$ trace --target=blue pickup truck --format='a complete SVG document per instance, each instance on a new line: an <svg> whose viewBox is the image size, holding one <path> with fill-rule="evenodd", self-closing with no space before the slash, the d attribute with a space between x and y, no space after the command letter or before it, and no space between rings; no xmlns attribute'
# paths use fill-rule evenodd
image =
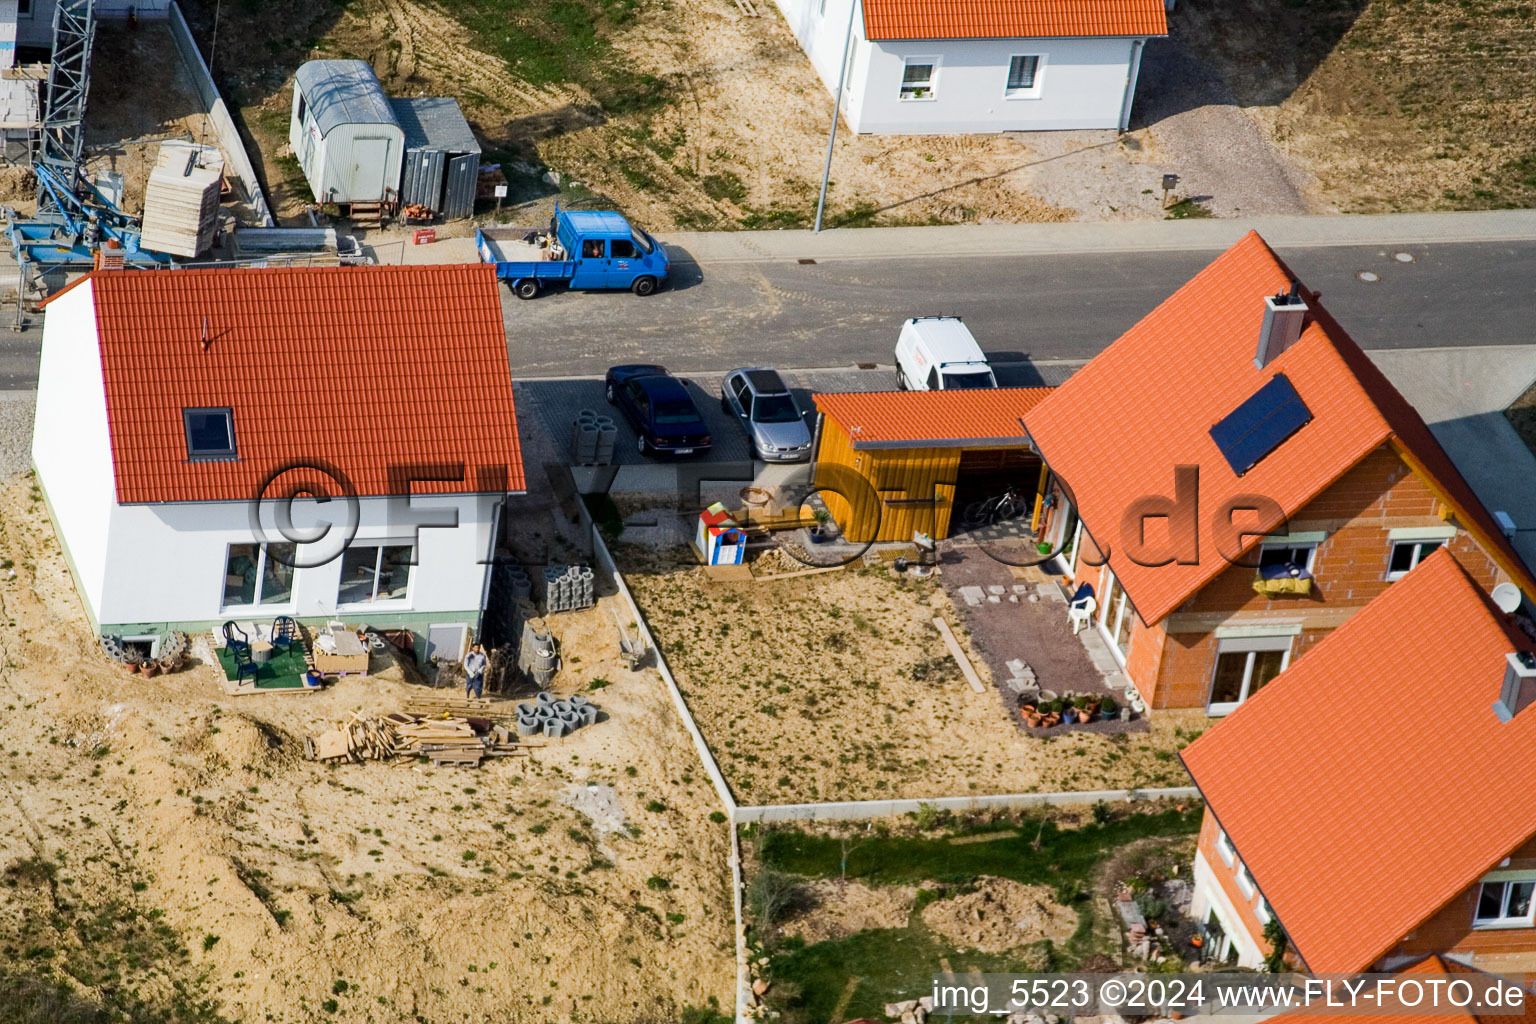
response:
<svg viewBox="0 0 1536 1024"><path fill-rule="evenodd" d="M632 227L620 213L602 211L570 211L557 208L547 229L520 227L493 227L476 229L476 242L481 262L494 264L499 278L507 281L518 298L534 299L544 287L560 284L579 289L628 289L640 296L651 295L668 280L668 257L662 246L644 231Z"/></svg>

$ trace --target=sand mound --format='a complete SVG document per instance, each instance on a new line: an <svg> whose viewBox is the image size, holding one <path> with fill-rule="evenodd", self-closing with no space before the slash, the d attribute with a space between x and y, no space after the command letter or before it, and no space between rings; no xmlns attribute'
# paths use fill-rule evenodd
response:
<svg viewBox="0 0 1536 1024"><path fill-rule="evenodd" d="M906 927L916 893L913 886L893 886L871 887L858 882L833 879L808 884L805 909L784 924L781 929L785 934L801 936L808 944L845 938L863 930Z"/></svg>
<svg viewBox="0 0 1536 1024"><path fill-rule="evenodd" d="M977 889L963 895L934 902L922 910L922 921L931 929L961 947L987 952L1000 952L1044 939L1061 941L1071 936L1077 925L1077 913L1051 900L1051 889L1043 886L1032 886L1005 879L988 877L980 880Z"/></svg>

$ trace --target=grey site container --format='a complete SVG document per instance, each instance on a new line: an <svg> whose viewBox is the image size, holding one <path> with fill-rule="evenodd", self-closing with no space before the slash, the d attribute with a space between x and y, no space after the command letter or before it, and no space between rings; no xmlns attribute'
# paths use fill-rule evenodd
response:
<svg viewBox="0 0 1536 1024"><path fill-rule="evenodd" d="M398 191L405 142L403 129L371 66L361 60L314 60L301 65L297 71L291 110L289 143L317 200L326 203L376 202L390 198Z"/></svg>
<svg viewBox="0 0 1536 1024"><path fill-rule="evenodd" d="M400 195L403 204L419 204L430 208L449 221L473 215L481 156L479 143L455 100L447 97L422 97L418 98L393 98L389 101L405 136L405 153Z"/></svg>

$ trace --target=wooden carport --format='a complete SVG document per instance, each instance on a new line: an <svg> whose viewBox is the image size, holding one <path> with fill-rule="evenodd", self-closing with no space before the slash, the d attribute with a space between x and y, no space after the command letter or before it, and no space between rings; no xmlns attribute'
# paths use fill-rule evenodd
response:
<svg viewBox="0 0 1536 1024"><path fill-rule="evenodd" d="M1050 388L1010 388L1004 389L817 394L813 397L822 416L814 475L816 486L845 539L854 542L909 541L917 530L939 539L948 537L957 488L963 486L967 465L995 473L1040 467L1021 420L1027 411L1050 393Z"/></svg>

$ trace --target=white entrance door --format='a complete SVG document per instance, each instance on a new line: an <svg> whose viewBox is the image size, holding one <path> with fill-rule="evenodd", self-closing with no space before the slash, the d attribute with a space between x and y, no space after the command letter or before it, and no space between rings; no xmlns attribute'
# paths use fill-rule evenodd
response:
<svg viewBox="0 0 1536 1024"><path fill-rule="evenodd" d="M375 202L384 198L384 185L389 154L390 140L386 138L360 138L353 141L353 160L348 189L348 200L356 202Z"/></svg>

